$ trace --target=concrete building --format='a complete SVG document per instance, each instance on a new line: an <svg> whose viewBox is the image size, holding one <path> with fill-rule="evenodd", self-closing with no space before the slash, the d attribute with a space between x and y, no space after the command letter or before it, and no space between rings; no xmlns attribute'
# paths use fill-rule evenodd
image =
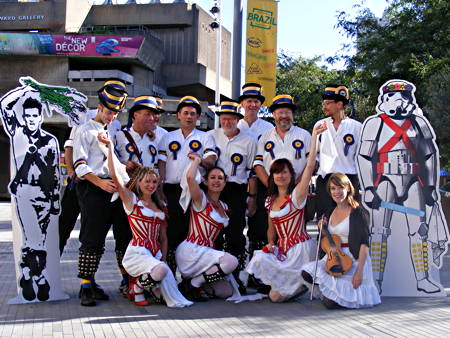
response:
<svg viewBox="0 0 450 338"><path fill-rule="evenodd" d="M192 95L203 101L204 113L200 127L204 129L212 128L213 114L207 107L214 103L216 71L216 32L210 27L213 17L198 5L183 3L159 4L93 5L87 0L47 0L35 2L24 2L0 0L0 96L19 85L18 80L20 76L31 76L41 83L70 86L78 89L90 97L88 105L93 108L97 105L96 92L106 78L117 77L126 81L130 98L144 94L158 95L164 98L164 104L168 113L175 110L177 97ZM222 27L221 80L221 96L231 97L230 63L231 57L231 33ZM68 131L63 118L55 116L45 121L45 127L63 143ZM9 174L9 164L0 163L0 197L5 195ZM0 153L9 154L9 140L1 127L0 134ZM171 129L177 127L176 117L170 114L161 118L165 127ZM125 125L127 117L124 113L120 120Z"/></svg>

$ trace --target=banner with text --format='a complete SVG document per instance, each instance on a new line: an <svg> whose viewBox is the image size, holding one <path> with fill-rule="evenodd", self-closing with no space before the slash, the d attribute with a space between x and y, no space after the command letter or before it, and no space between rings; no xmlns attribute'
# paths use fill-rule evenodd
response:
<svg viewBox="0 0 450 338"><path fill-rule="evenodd" d="M277 44L277 2L273 0L248 0L247 13L247 28L246 51L246 82L255 82L263 85L263 94L266 98L265 104L270 105L271 100L275 94L276 82Z"/></svg>

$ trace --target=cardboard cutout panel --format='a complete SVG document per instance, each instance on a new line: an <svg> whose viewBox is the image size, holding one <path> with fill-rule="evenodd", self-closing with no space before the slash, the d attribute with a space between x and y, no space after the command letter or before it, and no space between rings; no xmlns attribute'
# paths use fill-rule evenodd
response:
<svg viewBox="0 0 450 338"><path fill-rule="evenodd" d="M443 257L447 249L449 237L447 225L442 210L438 193L439 153L433 129L417 105L415 97L415 86L407 81L394 79L388 81L380 87L376 114L364 120L357 158L359 177L363 191L363 203L371 215L371 250L374 278L381 294L385 296L447 296L439 280L439 269L442 265Z"/></svg>
<svg viewBox="0 0 450 338"><path fill-rule="evenodd" d="M45 85L39 83L30 77L24 77L19 80L22 86L10 91L0 99L0 109L3 126L10 139L11 151L11 180L9 184L9 190L12 196L13 213L13 243L15 256L18 285L18 296L8 303L21 303L65 299L69 297L61 291L58 242L58 216L60 209L60 194L59 145L55 137L42 129L45 112L50 117L53 110L67 117L70 126L78 124L81 115L86 114L87 110L85 103L88 97L71 88Z"/></svg>

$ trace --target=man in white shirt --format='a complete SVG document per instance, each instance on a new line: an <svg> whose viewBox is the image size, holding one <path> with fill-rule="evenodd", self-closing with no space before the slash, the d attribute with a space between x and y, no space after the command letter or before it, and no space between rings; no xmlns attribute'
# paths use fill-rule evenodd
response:
<svg viewBox="0 0 450 338"><path fill-rule="evenodd" d="M168 240L168 247L167 262L173 271L176 271L175 252L178 245L186 238L189 226L189 212L183 210L180 204L180 199L182 191L180 184L181 180L186 168L189 167L191 161L188 157L189 152L196 152L202 157L201 166L206 169L214 166L216 159L215 146L213 138L206 133L195 128L197 121L201 114L201 107L197 99L191 96L186 96L181 98L177 107L177 117L180 123L180 128L176 130L169 132L163 136L158 146L159 159L158 166L164 193L167 201L167 207L169 215L168 220L169 225L167 230Z"/></svg>
<svg viewBox="0 0 450 338"><path fill-rule="evenodd" d="M318 146L318 159L319 163L318 176L316 184L317 216L319 218L328 210L332 208L336 205L327 191L326 185L329 177L334 173L338 172L346 174L351 181L355 189L357 200L359 197L359 183L357 174L356 159L356 152L359 141L362 124L352 118L346 116L345 112L345 108L349 101L349 93L348 88L342 85L327 85L322 95L323 101L322 105L326 118L318 121L315 125L326 122L328 129L320 135Z"/></svg>
<svg viewBox="0 0 450 338"><path fill-rule="evenodd" d="M277 126L262 134L258 142L257 151L254 163L254 168L259 180L257 202L257 222L255 227L250 227L247 234L249 238L254 244L253 250L260 249L263 245L267 244L267 228L268 226L267 213L264 206L267 190L270 167L274 160L281 158L286 158L292 162L296 175L296 183L300 180L301 175L306 165L308 152L310 147L311 136L310 133L303 129L293 125L293 115L296 107L291 96L287 95L279 95L274 97L271 105L269 109L272 113Z"/></svg>
<svg viewBox="0 0 450 338"><path fill-rule="evenodd" d="M242 88L242 94L239 98L239 102L244 110L244 118L240 120L237 127L242 131L247 132L251 134L258 140L259 138L264 132L273 128L273 126L271 123L259 118L258 113L261 107L265 100L265 98L262 94L262 88L260 84L254 83L245 83Z"/></svg>
<svg viewBox="0 0 450 338"><path fill-rule="evenodd" d="M239 277L239 272L245 268L246 260L246 255L245 251L246 241L243 231L246 224L245 218L247 209L250 215L254 214L256 207L256 178L252 174L252 168L253 162L256 152L256 142L253 137L240 131L237 127L238 121L243 117L238 111L239 103L234 101L225 101L221 103L220 111L216 112L220 119L221 128L215 129L208 132L214 139L216 145L217 159L216 165L224 170L227 177L227 182L225 187L221 194L220 199L227 204L228 209L230 210L228 226L223 230L224 234L224 245L225 250L238 258L239 264L233 273L239 285L241 294L247 292ZM218 240L218 249L220 249L221 240ZM223 239L222 233L219 238Z"/></svg>
<svg viewBox="0 0 450 338"><path fill-rule="evenodd" d="M117 132L115 140L115 150L118 157L119 161L125 164L128 171L133 170L137 165L146 166L153 168L157 167L158 158L156 137L151 128L156 125L156 115L159 115L157 102L155 98L151 96L143 95L135 98L133 105L129 110L129 114L133 120L132 126Z"/></svg>
<svg viewBox="0 0 450 338"><path fill-rule="evenodd" d="M158 97L155 97L155 98L157 102L157 108L158 108L156 113L154 116L155 125L152 127L152 131L156 136L156 140L157 144L161 140L163 135L167 133L168 131L160 126L159 127L160 115L166 111L163 108L163 102L162 98Z"/></svg>
<svg viewBox="0 0 450 338"><path fill-rule="evenodd" d="M76 189L81 211L81 226L79 238L81 243L79 254L78 277L82 279L79 297L83 306L96 306L96 300L105 300L109 298L95 282L95 274L98 268L104 250L105 238L112 223L116 244L116 251L124 253L131 238L131 233L126 215L120 200L111 203L111 197L117 189L110 176L106 158L106 146L99 142L97 137L101 133L108 133L104 128L113 121L124 106L127 96L124 83L116 79L112 79L105 82L104 86L98 92L99 101L97 115L79 128L75 135L73 147L74 169L80 180L77 184ZM124 270L117 255L119 267L123 275Z"/></svg>

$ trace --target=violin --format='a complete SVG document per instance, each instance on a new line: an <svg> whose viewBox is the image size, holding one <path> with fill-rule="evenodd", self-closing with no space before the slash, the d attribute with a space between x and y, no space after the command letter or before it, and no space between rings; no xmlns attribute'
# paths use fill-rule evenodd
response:
<svg viewBox="0 0 450 338"><path fill-rule="evenodd" d="M353 263L351 258L341 250L341 238L337 235L331 235L328 230L328 226L322 220L322 231L324 235L322 239L320 244L322 249L327 255L327 260L325 266L326 272L330 275L336 277L342 276L349 271L352 267Z"/></svg>

